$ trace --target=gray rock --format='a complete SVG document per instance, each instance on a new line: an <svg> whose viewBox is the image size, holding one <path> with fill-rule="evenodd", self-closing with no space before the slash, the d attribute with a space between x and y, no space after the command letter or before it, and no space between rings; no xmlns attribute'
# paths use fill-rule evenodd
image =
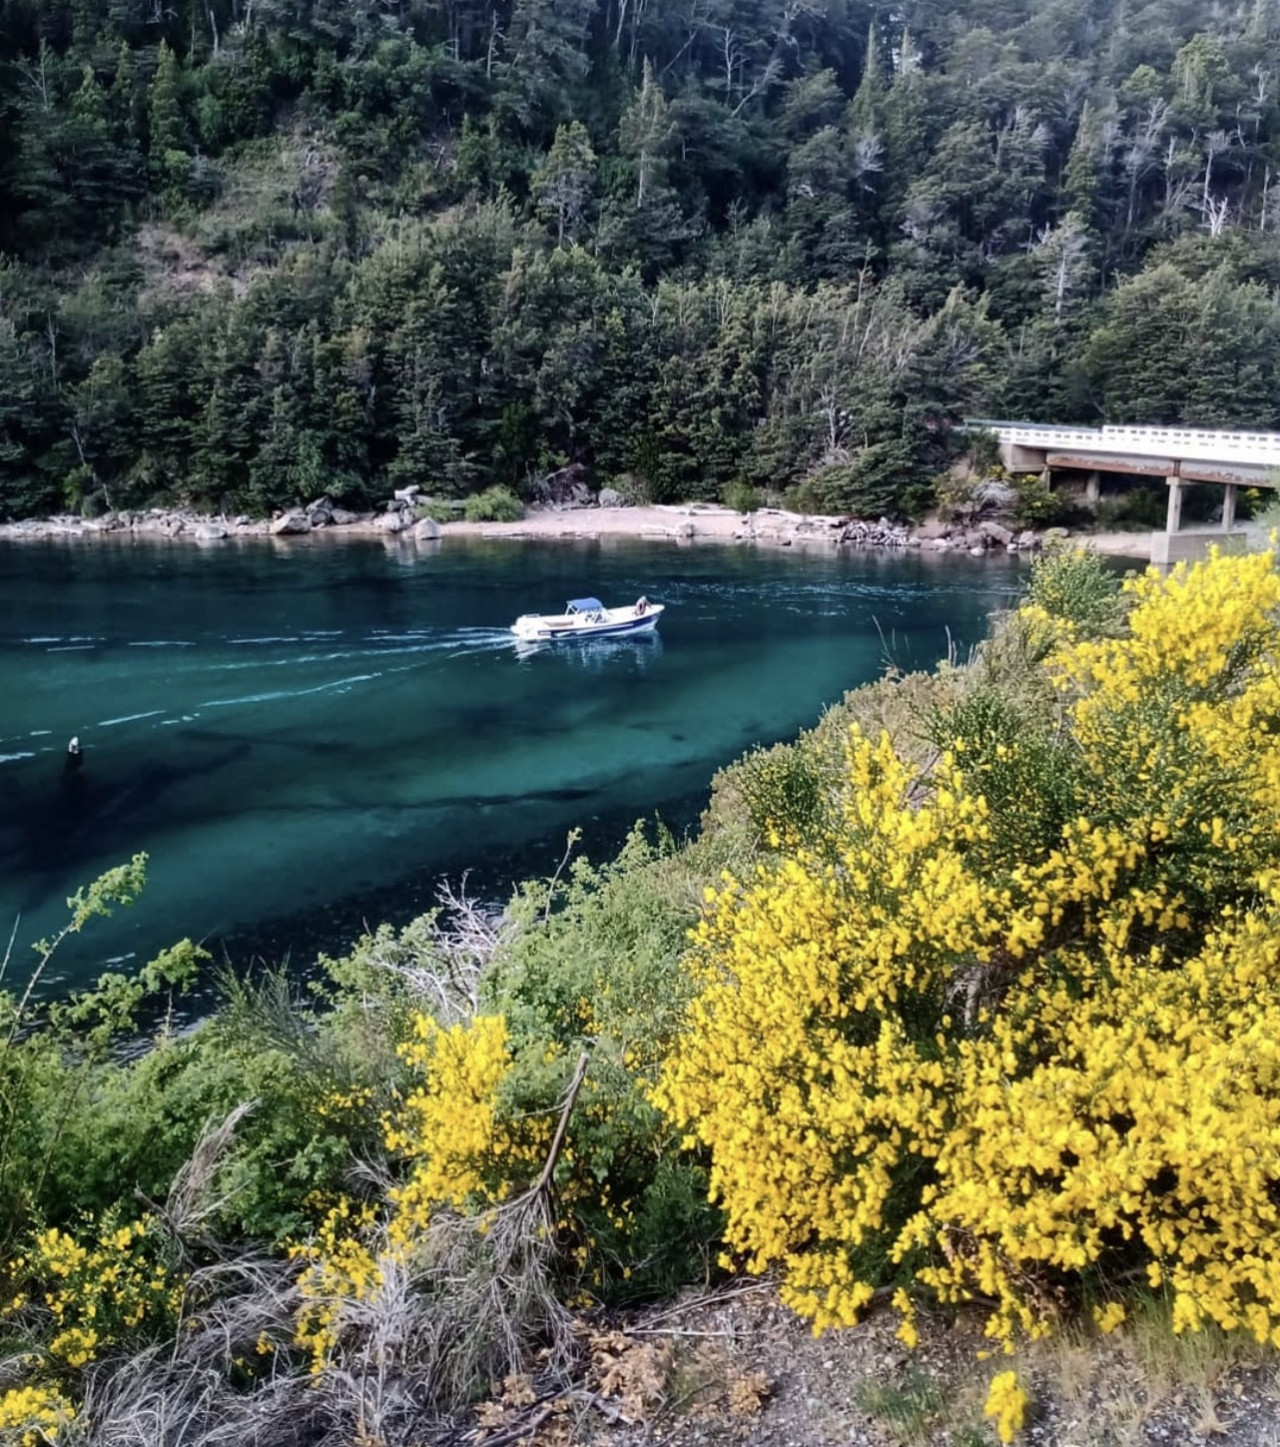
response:
<svg viewBox="0 0 1280 1447"><path fill-rule="evenodd" d="M913 537L920 542L928 542L943 539L948 535L949 528L947 524L935 519L924 523L914 530Z"/></svg>
<svg viewBox="0 0 1280 1447"><path fill-rule="evenodd" d="M375 527L380 531L390 534L397 534L403 532L410 524L404 512L397 510L384 513L375 520Z"/></svg>
<svg viewBox="0 0 1280 1447"><path fill-rule="evenodd" d="M273 520L268 529L269 533L276 536L302 534L308 533L311 529L312 525L305 512L292 510Z"/></svg>
<svg viewBox="0 0 1280 1447"><path fill-rule="evenodd" d="M696 526L691 522L685 522L678 527L676 531L677 537L686 539L690 539L696 536L697 532Z"/></svg>
<svg viewBox="0 0 1280 1447"><path fill-rule="evenodd" d="M1006 546L1014 541L1014 533L1000 524L993 521L985 521L979 524L979 531L998 546Z"/></svg>
<svg viewBox="0 0 1280 1447"><path fill-rule="evenodd" d="M346 526L358 522L358 514L339 507L334 507L331 511L331 523L335 526Z"/></svg>
<svg viewBox="0 0 1280 1447"><path fill-rule="evenodd" d="M400 489L396 489L394 493L394 500L402 502L412 503L421 490L419 485L414 484Z"/></svg>
<svg viewBox="0 0 1280 1447"><path fill-rule="evenodd" d="M1025 530L1017 536L1017 544L1020 551L1031 551L1038 550L1041 544L1039 536L1033 530Z"/></svg>
<svg viewBox="0 0 1280 1447"><path fill-rule="evenodd" d="M598 506L610 508L624 506L625 502L622 494L614 488L602 488L598 496Z"/></svg>
<svg viewBox="0 0 1280 1447"><path fill-rule="evenodd" d="M588 469L580 463L572 463L535 481L530 489L531 499L534 503L564 508L576 508L590 505L594 500L590 485L591 477Z"/></svg>
<svg viewBox="0 0 1280 1447"><path fill-rule="evenodd" d="M437 541L441 535L441 530L439 525L432 517L425 517L416 523L411 531L415 541Z"/></svg>
<svg viewBox="0 0 1280 1447"><path fill-rule="evenodd" d="M211 541L224 539L229 535L226 527L220 523L205 522L197 525L193 531L194 538L198 541Z"/></svg>

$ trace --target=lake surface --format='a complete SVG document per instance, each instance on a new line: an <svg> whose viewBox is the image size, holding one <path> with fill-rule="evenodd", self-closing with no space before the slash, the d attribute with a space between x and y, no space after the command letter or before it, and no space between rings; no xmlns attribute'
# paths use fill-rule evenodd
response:
<svg viewBox="0 0 1280 1447"><path fill-rule="evenodd" d="M516 879L554 870L569 828L582 825L594 856L612 851L636 817L658 813L679 831L696 821L714 771L752 745L794 736L846 689L877 675L887 661L918 668L982 637L990 611L1011 604L1026 579L1019 560L819 553L651 543L451 542L419 550L410 544L302 539L285 544L254 540L206 548L155 541L0 544L0 915L5 935L20 916L12 975L27 967L29 942L58 929L68 893L139 849L150 854L148 889L139 903L69 941L58 959L61 982L89 979L108 959L144 958L182 934L207 940L238 962L342 948L366 922L407 919L430 905L439 876L471 868L479 892L502 898ZM658 636L518 651L506 630L520 611L558 611L565 598L587 593L617 604L644 594L667 605ZM84 767L70 776L63 765L72 734L84 744Z"/></svg>

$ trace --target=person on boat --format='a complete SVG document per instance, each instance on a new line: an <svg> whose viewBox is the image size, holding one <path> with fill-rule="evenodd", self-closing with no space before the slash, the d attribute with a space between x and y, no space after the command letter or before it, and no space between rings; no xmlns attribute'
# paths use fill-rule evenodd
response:
<svg viewBox="0 0 1280 1447"><path fill-rule="evenodd" d="M648 602L647 597L641 596L635 605L634 611L636 616L643 616L646 612L648 608Z"/></svg>
<svg viewBox="0 0 1280 1447"><path fill-rule="evenodd" d="M77 736L73 736L68 743L64 766L65 771L69 774L75 773L82 767L84 759L83 749Z"/></svg>

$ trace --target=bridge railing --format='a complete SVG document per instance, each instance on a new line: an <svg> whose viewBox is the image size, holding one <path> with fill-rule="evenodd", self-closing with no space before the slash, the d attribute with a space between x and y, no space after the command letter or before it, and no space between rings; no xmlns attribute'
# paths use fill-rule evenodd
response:
<svg viewBox="0 0 1280 1447"><path fill-rule="evenodd" d="M1106 425L1100 428L1030 424L983 419L966 419L965 430L985 430L996 434L1001 442L1039 449L1069 448L1089 452L1213 462L1238 462L1267 467L1280 467L1280 433L1227 431L1203 429Z"/></svg>
<svg viewBox="0 0 1280 1447"><path fill-rule="evenodd" d="M1260 432L1235 432L1201 429L1104 426L1101 430L1104 443L1116 450L1135 451L1152 449L1159 453L1190 460L1255 462L1265 465L1280 465L1280 434Z"/></svg>

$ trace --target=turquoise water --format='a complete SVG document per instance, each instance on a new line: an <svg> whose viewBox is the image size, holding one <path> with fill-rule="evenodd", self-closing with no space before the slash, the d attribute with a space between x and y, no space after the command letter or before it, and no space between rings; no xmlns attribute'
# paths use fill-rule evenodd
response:
<svg viewBox="0 0 1280 1447"><path fill-rule="evenodd" d="M652 543L533 544L450 541L439 547L302 539L283 545L257 540L208 548L162 543L0 544L0 922L27 943L58 928L68 892L139 849L150 853L149 886L141 902L68 943L58 960L61 980L82 981L109 959L142 958L181 934L205 939L236 960L342 947L368 920L405 919L430 904L438 877L471 868L474 887L500 898L516 877L553 870L570 827L581 825L595 854L614 848L633 819L658 812L679 830L697 820L713 771L754 744L794 736L847 688L876 675L886 662L921 667L981 636L988 613L1011 602L1026 576L1017 560L817 554ZM658 636L519 652L505 630L520 611L551 611L584 592L618 604L644 594L667 605ZM79 772L64 769L66 742L77 734L86 752Z"/></svg>

